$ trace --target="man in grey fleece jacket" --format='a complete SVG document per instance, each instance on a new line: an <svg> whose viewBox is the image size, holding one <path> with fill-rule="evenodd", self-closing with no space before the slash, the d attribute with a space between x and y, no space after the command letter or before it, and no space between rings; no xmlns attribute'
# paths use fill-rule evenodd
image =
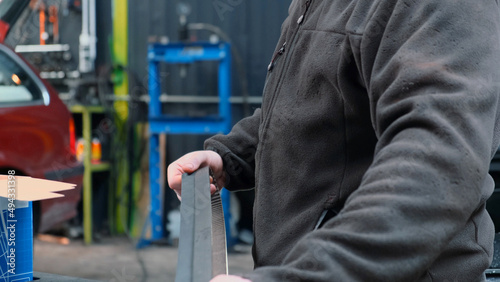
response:
<svg viewBox="0 0 500 282"><path fill-rule="evenodd" d="M492 192L495 184L488 174L489 162L499 145L500 129L500 11L496 0L293 0L275 54L270 65L261 108L251 116L239 122L228 135L218 135L206 141L206 150L187 154L169 166L168 177L170 187L181 195L180 175L206 165L211 167L218 181L231 190L255 188L254 226L255 238L253 253L256 270L244 276L252 281L480 281L492 258L494 227L485 209L485 202ZM246 281L242 277L216 277L213 281ZM334 216L327 220L322 217L326 212Z"/></svg>

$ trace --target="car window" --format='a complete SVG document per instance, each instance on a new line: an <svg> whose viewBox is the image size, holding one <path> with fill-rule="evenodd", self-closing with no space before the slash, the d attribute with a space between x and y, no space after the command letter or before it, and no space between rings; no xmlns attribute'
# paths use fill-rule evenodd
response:
<svg viewBox="0 0 500 282"><path fill-rule="evenodd" d="M37 104L42 103L42 92L40 88L28 71L17 61L10 55L15 55L14 53L10 54L0 49L0 106L10 106L30 104Z"/></svg>

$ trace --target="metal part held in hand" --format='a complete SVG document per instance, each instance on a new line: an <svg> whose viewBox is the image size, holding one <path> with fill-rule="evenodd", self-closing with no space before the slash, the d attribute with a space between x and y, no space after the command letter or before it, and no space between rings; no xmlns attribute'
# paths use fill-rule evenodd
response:
<svg viewBox="0 0 500 282"><path fill-rule="evenodd" d="M223 211L219 191L210 196L210 186L209 171L208 167L204 167L190 175L184 174L182 178L181 224L180 232L176 278L175 282L204 282L208 281L215 276L221 274L227 274L227 254Z"/></svg>

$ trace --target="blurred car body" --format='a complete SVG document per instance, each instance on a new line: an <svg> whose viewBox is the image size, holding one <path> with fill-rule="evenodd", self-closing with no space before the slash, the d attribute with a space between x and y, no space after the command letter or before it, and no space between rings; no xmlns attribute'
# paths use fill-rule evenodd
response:
<svg viewBox="0 0 500 282"><path fill-rule="evenodd" d="M34 204L34 231L43 232L77 215L77 206L80 201L83 175L83 165L75 159L75 138L74 125L71 113L59 98L55 89L38 75L37 71L25 60L10 48L2 43L6 35L24 8L29 4L29 0L2 0L0 4L0 174L7 174L7 170L15 170L16 175L24 175L33 177L72 183L77 185L76 189L62 192L66 197L42 201Z"/></svg>

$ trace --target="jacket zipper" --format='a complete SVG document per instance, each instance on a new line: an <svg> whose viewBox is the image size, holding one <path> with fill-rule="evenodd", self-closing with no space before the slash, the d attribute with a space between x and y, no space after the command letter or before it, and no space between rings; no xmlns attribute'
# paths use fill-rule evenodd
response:
<svg viewBox="0 0 500 282"><path fill-rule="evenodd" d="M301 15L297 21L297 24L300 26L304 20L305 18L305 16L309 8L312 1L313 0L307 0L305 4L305 10L303 14Z"/></svg>
<svg viewBox="0 0 500 282"><path fill-rule="evenodd" d="M277 60L288 50L285 58L285 62L281 68L282 71L274 90L274 94L269 104L268 113L266 117L262 122L261 131L259 135L261 136L261 140L265 139L264 133L269 122L271 114L269 114L273 111L277 98L276 91L280 88L283 77L285 72L288 65L287 60L291 53L290 51L292 50L295 44L296 36L301 26L304 22L306 13L307 13L312 2L312 0L307 0L305 3L305 7L304 11L297 21L298 25L291 37L290 43L290 48L286 48L287 44L287 41L285 41L280 49L274 54L270 64L268 67L270 73L273 70ZM265 84L265 89L267 86Z"/></svg>
<svg viewBox="0 0 500 282"><path fill-rule="evenodd" d="M286 44L287 42L285 41L282 46L274 55L269 65L268 66L268 71L271 72L274 67L275 64L277 60L285 51Z"/></svg>
<svg viewBox="0 0 500 282"><path fill-rule="evenodd" d="M274 54L270 63L268 66L268 70L270 73L273 69L278 58L282 56L284 53L286 49L285 49L287 42L285 41L279 50ZM304 22L305 16L309 8L312 1L313 0L307 0L305 3L305 9L301 16L298 18L297 23L300 26ZM294 37L298 30L297 28L297 30L293 36Z"/></svg>

